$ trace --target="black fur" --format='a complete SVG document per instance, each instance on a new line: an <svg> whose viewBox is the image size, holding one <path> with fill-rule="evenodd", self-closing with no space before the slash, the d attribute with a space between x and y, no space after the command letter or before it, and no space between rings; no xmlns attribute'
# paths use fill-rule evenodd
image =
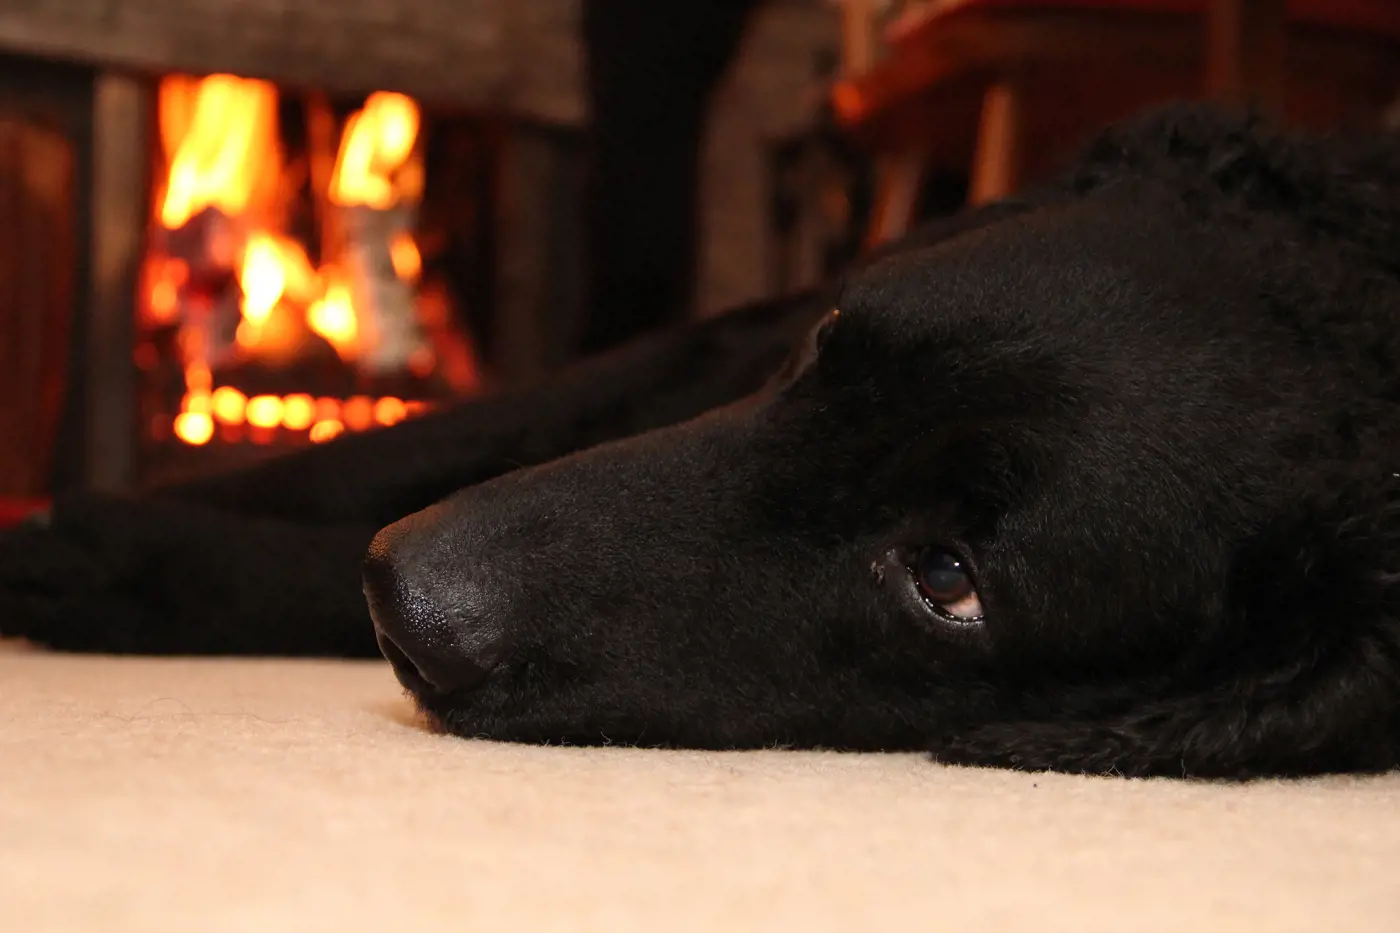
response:
<svg viewBox="0 0 1400 933"><path fill-rule="evenodd" d="M1391 141L1304 140L1196 108L1171 108L1103 134L1064 184L921 232L828 292L742 310L587 363L553 383L318 449L247 472L127 502L86 496L58 502L50 521L0 537L0 629L66 649L174 652L372 653L375 640L356 583L358 557L381 524L368 567L371 598L392 587L453 620L467 646L489 636L500 663L474 690L417 690L419 702L453 733L532 741L733 747L777 745L930 750L943 761L1128 774L1245 776L1395 768L1400 761L1400 153ZM987 618L981 626L948 625L919 598L906 565L928 545L958 548L972 563Z"/></svg>

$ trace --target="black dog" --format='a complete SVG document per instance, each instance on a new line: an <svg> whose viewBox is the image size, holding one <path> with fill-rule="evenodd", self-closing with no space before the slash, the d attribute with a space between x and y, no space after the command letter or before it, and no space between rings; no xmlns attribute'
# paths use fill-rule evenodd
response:
<svg viewBox="0 0 1400 933"><path fill-rule="evenodd" d="M46 526L14 531L0 543L0 627L58 647L87 650L370 654L377 642L417 701L452 733L527 741L737 747L778 745L931 750L942 760L1076 771L1240 776L1400 766L1400 151L1390 142L1305 141L1193 109L1172 109L1102 135L1063 185L923 231L827 293L742 310L592 361L550 384L287 458L258 469L129 501L85 497L59 502ZM374 629L359 598L359 556L380 524L362 576Z"/></svg>

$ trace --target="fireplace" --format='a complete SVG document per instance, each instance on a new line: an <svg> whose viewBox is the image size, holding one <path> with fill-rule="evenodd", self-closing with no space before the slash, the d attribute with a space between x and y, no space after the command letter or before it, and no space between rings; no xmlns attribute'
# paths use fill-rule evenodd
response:
<svg viewBox="0 0 1400 933"><path fill-rule="evenodd" d="M581 298L582 107L573 1L420 0L349 7L219 0L126 2L118 15L42 1L0 15L0 368L0 500L78 488L130 489L231 467L352 432L386 426L494 386L531 379L570 359Z"/></svg>
<svg viewBox="0 0 1400 933"><path fill-rule="evenodd" d="M124 0L120 3L30 0L0 9L0 350L0 500L78 488L122 490L294 449L333 432L422 410L469 381L453 360L472 359L480 389L537 378L577 353L583 279L583 138L588 122L578 0L370 0L347 4L294 0ZM763 6L716 102L704 162L703 229L697 304L707 314L771 292L767 215L771 145L808 125L824 87L811 62L839 40L839 19L827 3L787 0ZM405 186L421 161L422 197L387 212L410 216L422 270L406 276L435 365L426 378L409 368L392 375L352 347L342 356L330 336L347 288L338 216L366 206L337 204L327 187L349 118L379 92L405 96L418 110L419 129L408 162L388 173ZM242 254L194 269L211 255L222 210L168 229L158 214L172 167L166 101L174 96L185 113L199 95L189 85L222 75L269 82L276 92L276 139L291 196L273 200L275 224L233 223ZM431 322L446 317L472 357L446 351ZM246 265L254 320L238 343ZM412 270L402 239L389 236L389 266ZM197 336L182 340L179 320L214 337L201 364ZM260 319L260 306L280 274L279 306ZM300 349L289 366L275 349L295 335ZM308 266L319 289L308 296L296 288ZM384 273L384 236L378 237L377 268Z"/></svg>
<svg viewBox="0 0 1400 933"><path fill-rule="evenodd" d="M388 426L450 399L468 396L482 387L482 365L466 304L463 272L445 264L454 242L490 235L468 223L450 223L447 211L425 212L428 152L434 137L471 131L470 121L426 120L422 107L409 95L383 91L337 100L320 93L288 93L268 81L219 74L207 76L169 75L159 79L156 97L157 137L148 224L136 295L137 420L143 476L156 481L210 465L224 466L290 447L324 442L344 432ZM435 185L473 165L461 159L438 167ZM461 184L450 184L465 215L480 215Z"/></svg>

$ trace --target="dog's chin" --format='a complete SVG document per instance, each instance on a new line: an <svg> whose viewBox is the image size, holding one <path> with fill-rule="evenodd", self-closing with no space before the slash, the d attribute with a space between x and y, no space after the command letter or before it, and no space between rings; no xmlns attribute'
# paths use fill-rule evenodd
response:
<svg viewBox="0 0 1400 933"><path fill-rule="evenodd" d="M652 749L685 748L728 749L755 747L757 743L738 743L690 733L677 737L655 724L630 721L615 717L608 723L588 721L589 717L572 708L565 698L554 697L555 702L541 701L523 709L512 704L509 711L493 707L488 698L479 694L432 696L425 697L406 691L415 704L424 728L433 733L469 739L546 746L595 747L615 746Z"/></svg>
<svg viewBox="0 0 1400 933"><path fill-rule="evenodd" d="M405 692L415 705L420 721L428 732L468 739L540 745L580 745L585 746L619 744L600 733L591 733L574 728L564 729L535 722L529 715L507 716L490 711L482 697L476 694L422 695L408 687Z"/></svg>

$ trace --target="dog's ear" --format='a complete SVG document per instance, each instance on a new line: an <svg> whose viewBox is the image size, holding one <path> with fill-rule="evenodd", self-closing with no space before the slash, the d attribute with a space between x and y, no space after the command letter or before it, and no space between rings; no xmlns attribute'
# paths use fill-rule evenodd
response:
<svg viewBox="0 0 1400 933"><path fill-rule="evenodd" d="M1313 233L1352 244L1383 268L1400 269L1394 234L1400 223L1400 152L1394 136L1378 134L1332 135L1324 141L1287 132L1257 114L1211 104L1190 103L1158 108L1107 128L1091 140L1065 182L1067 190L1086 197L1131 180L1158 178L1186 204L1201 212L1210 206L1233 205L1247 209L1241 216L1272 211L1289 217Z"/></svg>
<svg viewBox="0 0 1400 933"><path fill-rule="evenodd" d="M1035 704L1048 712L1035 720L996 724L950 737L938 745L937 757L951 762L1098 773L1243 778L1261 775L1384 770L1400 766L1400 477L1344 479L1338 475L1314 494L1298 496L1288 509L1253 534L1237 555L1217 626L1171 671L1153 679L1072 687L1061 684Z"/></svg>
<svg viewBox="0 0 1400 933"><path fill-rule="evenodd" d="M1275 764L1279 771L1372 770L1400 765L1400 475L1350 466L1312 474L1324 478L1311 493L1298 496L1289 509L1259 530L1238 554L1227 596L1226 626L1214 642L1204 668L1213 681L1223 684L1238 709L1232 717L1224 709L1204 720L1202 728L1219 730L1226 739L1240 743L1240 754Z"/></svg>

